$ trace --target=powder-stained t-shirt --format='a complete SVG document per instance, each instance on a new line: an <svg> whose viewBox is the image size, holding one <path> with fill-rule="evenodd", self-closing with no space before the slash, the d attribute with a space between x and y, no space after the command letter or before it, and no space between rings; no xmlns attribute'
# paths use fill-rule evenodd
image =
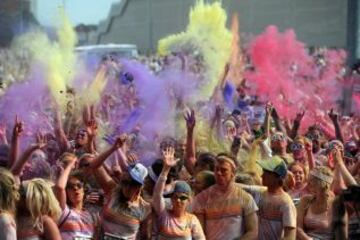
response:
<svg viewBox="0 0 360 240"><path fill-rule="evenodd" d="M271 194L264 188L258 188L253 186L249 186L245 189L250 192L254 198L256 202L259 207L258 216L259 214L259 234L258 239L263 240L275 240L282 239L284 235L284 227L296 228L296 209L294 204L290 196L286 192L282 192L278 194Z"/></svg>
<svg viewBox="0 0 360 240"><path fill-rule="evenodd" d="M226 193L220 190L216 184L203 191L194 198L193 205L193 212L197 215L202 217L205 219L204 226L204 231L207 239L210 240L234 239L242 236L244 231L244 217L257 211L259 209L251 195L244 191L240 185L234 183L230 189Z"/></svg>
<svg viewBox="0 0 360 240"><path fill-rule="evenodd" d="M164 210L159 217L158 220L159 231L157 239L160 240L170 239L183 240L205 240L205 236L201 225L199 221L195 215L189 213L185 213L185 216L181 218L175 218L171 216L168 210Z"/></svg>
<svg viewBox="0 0 360 240"><path fill-rule="evenodd" d="M94 238L95 231L97 222L97 218L98 217L86 210L82 211L71 209L67 206L66 206L59 221L61 225L59 228L63 240L72 240L76 238L82 238L86 239Z"/></svg>
<svg viewBox="0 0 360 240"><path fill-rule="evenodd" d="M148 217L151 212L151 207L149 203L148 203L140 197L139 201L136 205L124 206L120 206L117 210L113 205L113 198L104 208L102 214L102 230L104 235L115 236L121 239L131 240L135 239L140 227L140 223Z"/></svg>

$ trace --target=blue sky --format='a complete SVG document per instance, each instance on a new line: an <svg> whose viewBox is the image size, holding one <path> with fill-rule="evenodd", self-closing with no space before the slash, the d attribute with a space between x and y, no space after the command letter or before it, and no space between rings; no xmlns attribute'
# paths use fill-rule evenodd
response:
<svg viewBox="0 0 360 240"><path fill-rule="evenodd" d="M80 23L91 24L96 24L107 17L112 4L115 2L119 2L122 0L37 0L37 17L41 24L48 26L53 26L57 25L57 21L58 11L63 5L65 2L66 12L74 26Z"/></svg>

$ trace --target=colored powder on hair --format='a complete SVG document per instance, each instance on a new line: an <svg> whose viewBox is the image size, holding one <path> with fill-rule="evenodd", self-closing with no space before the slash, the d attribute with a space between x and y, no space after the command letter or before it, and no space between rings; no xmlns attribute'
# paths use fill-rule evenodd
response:
<svg viewBox="0 0 360 240"><path fill-rule="evenodd" d="M201 96L203 100L209 99L218 83L226 63L230 60L231 46L231 32L226 27L226 23L227 17L226 12L222 7L220 2L206 3L202 0L196 2L195 6L190 10L189 17L189 23L185 32L172 35L160 40L158 44L158 51L160 55L166 55L172 52L198 52L204 61L206 69L206 81L201 84Z"/></svg>

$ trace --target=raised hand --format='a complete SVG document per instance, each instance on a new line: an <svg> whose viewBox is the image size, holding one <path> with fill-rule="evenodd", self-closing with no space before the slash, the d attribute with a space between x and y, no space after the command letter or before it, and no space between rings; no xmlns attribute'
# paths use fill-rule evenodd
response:
<svg viewBox="0 0 360 240"><path fill-rule="evenodd" d="M36 142L34 146L39 149L43 149L47 144L47 140L45 136L40 132L38 134L37 132L36 138Z"/></svg>
<svg viewBox="0 0 360 240"><path fill-rule="evenodd" d="M188 129L194 129L194 128L196 124L195 112L192 108L191 110L185 112L184 115L184 119L186 120L186 124Z"/></svg>
<svg viewBox="0 0 360 240"><path fill-rule="evenodd" d="M86 125L86 129L87 133L90 137L92 137L96 136L98 127L96 122L95 119L92 119L88 121Z"/></svg>
<svg viewBox="0 0 360 240"><path fill-rule="evenodd" d="M297 113L295 118L294 121L295 122L301 122L301 121L303 118L305 114L305 111L304 111Z"/></svg>
<svg viewBox="0 0 360 240"><path fill-rule="evenodd" d="M75 168L75 164L78 162L78 158L73 154L69 153L65 153L61 158L61 162L62 162L64 166L61 167L65 168L69 166L72 166L70 167Z"/></svg>
<svg viewBox="0 0 360 240"><path fill-rule="evenodd" d="M337 121L339 116L332 108L329 113L328 114L328 115L332 121Z"/></svg>
<svg viewBox="0 0 360 240"><path fill-rule="evenodd" d="M305 149L307 152L311 152L313 147L312 141L308 140L310 141L306 140L305 143Z"/></svg>
<svg viewBox="0 0 360 240"><path fill-rule="evenodd" d="M129 165L135 165L138 161L138 156L133 152L131 152L127 154L127 160Z"/></svg>
<svg viewBox="0 0 360 240"><path fill-rule="evenodd" d="M114 145L112 145L116 148L120 148L123 147L128 137L127 134L123 134L118 137L117 138L115 141Z"/></svg>
<svg viewBox="0 0 360 240"><path fill-rule="evenodd" d="M24 129L24 125L22 121L21 122L16 114L15 120L15 124L13 130L13 132L16 137L20 136Z"/></svg>
<svg viewBox="0 0 360 240"><path fill-rule="evenodd" d="M176 165L176 164L179 160L180 159L175 159L175 149L172 147L168 147L162 152L163 154L163 161L164 167L166 167L170 168Z"/></svg>
<svg viewBox="0 0 360 240"><path fill-rule="evenodd" d="M266 113L270 116L272 112L274 107L273 106L269 101L268 103L266 103L265 109Z"/></svg>

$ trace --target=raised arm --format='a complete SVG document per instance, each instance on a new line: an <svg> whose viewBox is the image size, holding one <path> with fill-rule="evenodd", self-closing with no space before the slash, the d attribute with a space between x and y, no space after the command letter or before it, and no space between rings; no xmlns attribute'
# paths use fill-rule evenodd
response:
<svg viewBox="0 0 360 240"><path fill-rule="evenodd" d="M56 138L60 145L60 147L63 152L67 151L70 147L70 145L66 135L63 129L61 119L61 115L59 111L60 110L56 110L54 120L54 131Z"/></svg>
<svg viewBox="0 0 360 240"><path fill-rule="evenodd" d="M285 128L281 122L280 118L276 110L276 108L273 108L272 113L272 118L273 118L276 130L281 132L287 135L286 132Z"/></svg>
<svg viewBox="0 0 360 240"><path fill-rule="evenodd" d="M335 162L335 168L340 172L343 179L347 187L348 186L353 185L357 185L357 182L346 167L343 158L343 153L340 149L336 148L331 152L333 158Z"/></svg>
<svg viewBox="0 0 360 240"><path fill-rule="evenodd" d="M338 114L333 111L335 110L331 109L329 113L328 114L328 115L332 121L335 129L336 138L343 143L344 143L344 139L343 136L339 122L338 118L339 118Z"/></svg>
<svg viewBox="0 0 360 240"><path fill-rule="evenodd" d="M305 114L305 111L303 111L301 112L296 114L296 118L294 120L293 124L289 137L292 139L294 139L297 135L299 127L300 129L301 122Z"/></svg>
<svg viewBox="0 0 360 240"><path fill-rule="evenodd" d="M124 134L122 135L116 139L115 143L107 150L98 155L94 160L95 161L90 162L89 167L89 168L94 169L96 169L100 167L107 158L117 150L122 147L125 142L127 138L128 137Z"/></svg>
<svg viewBox="0 0 360 240"><path fill-rule="evenodd" d="M15 162L10 169L14 176L18 177L20 176L25 165L27 161L35 150L44 148L47 145L46 140L44 136L40 134L38 134L36 138L36 143L32 145L27 149L24 152L18 160L16 161Z"/></svg>
<svg viewBox="0 0 360 240"><path fill-rule="evenodd" d="M58 178L55 184L54 191L58 201L62 210L64 210L66 206L66 187L71 170L74 169L77 159L75 155L69 153L65 153L62 158L62 162L64 162L65 166L62 172Z"/></svg>
<svg viewBox="0 0 360 240"><path fill-rule="evenodd" d="M309 166L309 168L310 170L314 168L315 166L315 158L312 150L313 146L312 148L312 142L310 140L306 140L305 145L305 149L308 162Z"/></svg>
<svg viewBox="0 0 360 240"><path fill-rule="evenodd" d="M0 144L4 144L7 145L8 143L7 137L6 134L6 125L0 125Z"/></svg>
<svg viewBox="0 0 360 240"><path fill-rule="evenodd" d="M187 131L186 149L185 162L185 166L188 172L192 175L194 174L194 169L196 161L195 143L194 136L194 130L196 123L195 113L194 110L189 111L191 112L185 114L184 117L186 121Z"/></svg>
<svg viewBox="0 0 360 240"><path fill-rule="evenodd" d="M163 151L163 166L162 171L157 181L154 189L153 202L153 206L158 216L159 215L165 210L165 203L163 197L164 189L168 174L171 168L172 167L176 165L177 161L174 156L175 152L174 148L170 147Z"/></svg>
<svg viewBox="0 0 360 240"><path fill-rule="evenodd" d="M19 151L19 140L20 136L23 131L23 122L19 120L18 116L16 116L15 119L15 124L13 128L12 136L11 141L10 152L8 164L8 168L11 169L15 163L18 157Z"/></svg>
<svg viewBox="0 0 360 240"><path fill-rule="evenodd" d="M272 107L271 103L267 103L265 107L265 111L266 111L264 123L263 122L265 131L264 134L265 134L266 138L270 137L270 126L271 116L273 109L273 105Z"/></svg>

